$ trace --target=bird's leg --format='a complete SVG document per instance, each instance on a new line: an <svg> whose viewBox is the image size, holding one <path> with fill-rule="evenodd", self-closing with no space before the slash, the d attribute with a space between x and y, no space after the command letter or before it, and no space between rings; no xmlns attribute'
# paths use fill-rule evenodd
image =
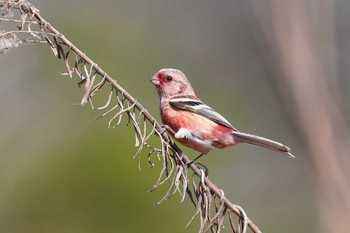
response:
<svg viewBox="0 0 350 233"><path fill-rule="evenodd" d="M205 154L206 153L202 153L194 159L187 163L187 165L188 167L197 160Z"/></svg>

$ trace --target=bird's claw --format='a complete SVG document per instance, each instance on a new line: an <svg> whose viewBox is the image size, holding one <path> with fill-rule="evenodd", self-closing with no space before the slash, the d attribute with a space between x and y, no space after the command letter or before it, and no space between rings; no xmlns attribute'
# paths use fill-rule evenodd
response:
<svg viewBox="0 0 350 233"><path fill-rule="evenodd" d="M161 125L161 131L158 132L161 134L162 134L167 131L166 125Z"/></svg>
<svg viewBox="0 0 350 233"><path fill-rule="evenodd" d="M162 131L159 133L162 134L167 131L171 134L174 135L175 135L175 132L170 126L166 125L161 125Z"/></svg>

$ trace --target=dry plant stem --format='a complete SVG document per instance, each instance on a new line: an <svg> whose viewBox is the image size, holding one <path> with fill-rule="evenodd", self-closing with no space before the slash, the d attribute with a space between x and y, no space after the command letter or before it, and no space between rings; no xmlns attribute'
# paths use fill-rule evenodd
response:
<svg viewBox="0 0 350 233"><path fill-rule="evenodd" d="M68 45L69 45L72 50L78 54L86 61L102 76L114 87L124 95L131 103L135 103L135 107L141 110L148 120L154 124L156 129L160 132L164 131L162 128L162 127L146 109L123 88L104 71L86 55L76 47L58 31L55 28L48 24L46 24L46 27L55 34L57 34L60 39ZM199 176L201 176L201 170L193 163L192 163L188 156L184 154L176 144L173 144L173 147L176 151L181 157L184 164L188 164L191 163L190 168ZM219 197L223 194L221 193L220 189L215 186L206 176L204 179L206 185ZM234 212L237 216L241 216L240 210L229 200L226 197L224 200L225 205ZM252 231L257 233L261 232L257 226L248 218L248 225ZM164 132L162 135L166 142L170 143L170 139L167 134ZM39 17L42 22L45 22L43 18Z"/></svg>
<svg viewBox="0 0 350 233"><path fill-rule="evenodd" d="M67 44L70 45L71 49L82 57L86 61L93 66L96 71L102 76L114 87L119 91L123 93L123 94L131 103L135 103L135 107L142 110L147 119L155 125L155 129L162 133L162 127L146 109L123 88L104 71L95 63L88 57L83 53L68 40L54 28L51 25L47 24L47 28L54 33L57 33L59 38ZM185 165L190 163L190 168L199 176L201 176L201 170L193 163L192 163L188 156L184 154L176 144L173 144L173 147L178 154L181 155L182 160ZM206 176L204 179L206 185L219 197L223 194L221 193L220 189L215 186ZM224 200L225 205L234 212L237 216L241 216L240 210L229 200L226 197ZM248 225L252 231L257 233L261 232L257 226L248 218ZM166 142L170 143L170 139L164 131L162 135ZM42 21L45 19L41 18L41 20Z"/></svg>
<svg viewBox="0 0 350 233"><path fill-rule="evenodd" d="M220 189L218 188L205 176L204 179L205 184L219 197L221 197L222 193ZM224 197L224 202L227 207L238 216L241 216L241 210L234 205L229 199L225 198ZM248 218L247 219L248 225L254 233L255 232L261 232L257 226ZM199 177L201 173L201 169L200 169L195 165L197 164L192 163L190 166L191 170L192 169ZM189 163L192 161L184 154L182 154L182 158L185 164ZM179 148L175 145L174 147L177 151L178 149L180 153L182 153Z"/></svg>
<svg viewBox="0 0 350 233"><path fill-rule="evenodd" d="M183 190L190 192L188 188L187 173L183 171L188 166L192 170L194 174L201 178L202 188L207 189L215 195L199 193L205 200L198 201L195 205L206 205L202 211L198 206L197 213L204 211L204 217L201 215L201 227L200 232L206 232L210 230L213 232L220 232L224 220L224 216L228 214L232 230L236 232L232 223L232 219L229 210L236 214L240 219L242 223L241 230L242 233L246 232L246 224L253 232L258 233L262 232L258 228L245 214L242 208L235 205L225 197L223 191L218 188L213 184L199 167L189 159L169 137L163 128L145 108L132 96L93 61L74 45L62 34L42 17L37 9L32 4L25 1L0 1L0 7L8 3L13 4L13 8L19 9L23 15L22 20L3 20L0 17L0 21L10 22L25 23L39 25L48 31L43 37L42 41L38 40L39 43L46 40L55 54L59 58L64 58L69 77L72 77L73 72L77 74L81 80L80 84L85 83L86 92L82 101L82 104L89 101L92 97L106 82L110 84L112 88L107 104L102 107L93 109L104 109L108 106L112 96L113 88L117 93L118 104L114 107L103 114L103 116L111 112L119 106L120 110L109 122L110 125L114 119L118 119L118 125L124 112L128 114L129 120L134 125L140 125L142 116L152 124L153 128L151 132L147 135L145 122L143 120L143 131L139 128L135 128L136 139L139 149L135 157L139 158L140 152L144 145L148 146L146 141L154 132L162 139L163 169L155 188L167 181L171 181L171 186L167 193L160 202L167 199L176 191L180 192L178 182L183 182ZM71 70L68 57L71 50L76 55L76 62L83 60L85 64L90 64L90 70L85 65L83 70L79 70L80 68L78 64ZM209 216L211 205L218 199L221 203L219 207L214 203L216 210L214 217ZM97 74L104 78L98 85L93 86ZM58 44L62 44L70 48L66 54ZM131 114L132 109L139 109L139 115ZM29 25L29 35L35 36L36 31L31 30ZM31 14L30 20L25 20L27 13ZM171 175L176 171L172 181L169 180ZM165 172L167 177L162 181L161 178ZM170 162L171 171L166 168ZM50 40L47 35L52 36L54 41ZM167 161L169 154L173 159ZM119 98L118 93L121 93L122 99ZM182 201L186 192L183 191ZM0 40L3 35L0 31ZM174 153L171 156L169 149ZM151 165L150 154L148 158ZM158 156L161 152L156 152ZM37 19L36 23L33 19ZM128 103L124 103L126 99ZM174 170L179 169L180 172ZM168 157L163 154L168 154ZM175 162L180 164L174 164Z"/></svg>

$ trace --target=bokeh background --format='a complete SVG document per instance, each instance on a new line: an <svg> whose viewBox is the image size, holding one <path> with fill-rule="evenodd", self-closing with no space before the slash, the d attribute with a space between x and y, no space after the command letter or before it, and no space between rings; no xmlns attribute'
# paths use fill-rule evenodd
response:
<svg viewBox="0 0 350 233"><path fill-rule="evenodd" d="M350 71L350 28L349 24L350 2L346 0L311 1L265 0L232 0L216 1L152 0L110 1L64 0L60 1L32 1L46 19L111 75L159 119L158 97L148 78L161 68L170 67L181 69L187 74L200 98L225 116L240 130L280 140L293 148L296 159L288 159L273 152L245 145L214 151L200 160L209 167L211 180L225 191L230 200L244 208L249 216L263 232L346 232L350 227L349 131ZM132 129L123 125L111 130L104 119L89 123L98 113L87 107L77 107L84 90L78 88L76 81L59 75L57 71L65 71L62 62L57 60L46 46L33 45L11 50L0 58L0 232L18 233L45 232L53 233L85 232L197 232L198 221L184 229L195 210L189 200L179 204L180 197L175 196L159 206L152 206L164 195L165 188L148 193L159 173L159 168L150 169L144 156L141 172L137 167L137 161L131 157L136 151ZM184 149L190 156L195 157L198 153Z"/></svg>

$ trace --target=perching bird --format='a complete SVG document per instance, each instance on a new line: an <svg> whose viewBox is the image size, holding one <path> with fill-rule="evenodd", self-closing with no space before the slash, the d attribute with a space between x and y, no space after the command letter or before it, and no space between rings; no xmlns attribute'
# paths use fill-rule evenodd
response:
<svg viewBox="0 0 350 233"><path fill-rule="evenodd" d="M215 148L223 148L241 143L246 143L262 147L280 152L289 157L294 157L291 153L291 149L281 143L262 137L241 132L232 126L229 121L213 109L202 102L196 95L190 83L185 75L181 70L166 68L159 71L151 78L151 82L155 85L160 98L160 111L162 122L171 135L180 143L201 153L197 158Z"/></svg>

